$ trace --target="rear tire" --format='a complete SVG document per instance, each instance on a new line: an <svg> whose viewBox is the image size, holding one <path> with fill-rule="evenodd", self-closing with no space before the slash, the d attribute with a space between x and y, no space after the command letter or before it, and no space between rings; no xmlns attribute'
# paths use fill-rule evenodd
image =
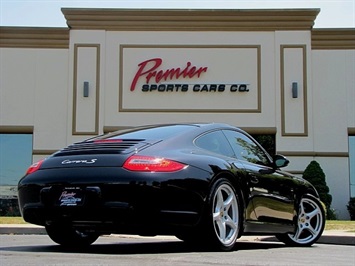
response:
<svg viewBox="0 0 355 266"><path fill-rule="evenodd" d="M319 239L323 232L325 224L325 212L323 207L320 201L316 198L312 196L308 195L302 198L300 202L297 220L297 228L295 234L284 234L276 236L279 240L290 246L311 246Z"/></svg>
<svg viewBox="0 0 355 266"><path fill-rule="evenodd" d="M239 197L230 181L224 178L217 181L212 187L209 198L207 224L208 228L207 229L209 239L213 246L221 250L226 251L232 250L239 235L241 219L241 206Z"/></svg>
<svg viewBox="0 0 355 266"><path fill-rule="evenodd" d="M45 226L48 236L56 243L66 247L75 248L87 247L93 243L99 238L99 234L93 233L82 232L73 228L69 225L55 224Z"/></svg>

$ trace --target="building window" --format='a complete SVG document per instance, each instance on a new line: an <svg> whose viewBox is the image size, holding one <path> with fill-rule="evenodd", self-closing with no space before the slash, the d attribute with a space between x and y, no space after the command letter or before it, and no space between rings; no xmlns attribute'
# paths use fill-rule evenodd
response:
<svg viewBox="0 0 355 266"><path fill-rule="evenodd" d="M18 182L32 162L32 155L33 141L32 134L0 134L0 198L8 198L15 197L17 194L16 188Z"/></svg>
<svg viewBox="0 0 355 266"><path fill-rule="evenodd" d="M355 197L355 136L349 136L349 160L350 178L350 193L351 197Z"/></svg>

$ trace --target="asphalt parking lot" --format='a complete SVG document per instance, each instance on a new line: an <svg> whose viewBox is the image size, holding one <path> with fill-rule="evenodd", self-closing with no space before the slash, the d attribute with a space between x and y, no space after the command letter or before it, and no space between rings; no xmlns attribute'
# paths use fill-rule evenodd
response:
<svg viewBox="0 0 355 266"><path fill-rule="evenodd" d="M347 245L351 245L355 246L355 233L337 230L325 230L322 235L318 242L324 244ZM30 224L0 224L0 235L4 234L15 235L45 235L46 233L43 227ZM268 241L275 242L276 238L268 236L244 236L238 241ZM140 237L136 236L132 236L139 239Z"/></svg>
<svg viewBox="0 0 355 266"><path fill-rule="evenodd" d="M191 265L201 266L216 265L320 265L355 265L355 247L351 245L316 244L308 248L301 248L287 247L279 242L267 241L267 239L240 239L232 252L217 252L187 245L183 242L171 237L153 237L145 238L133 236L112 235L100 237L98 241L86 249L76 250L67 250L55 244L45 235L13 235L0 235L0 262L1 266L14 265L133 265L157 266L164 265L184 266Z"/></svg>

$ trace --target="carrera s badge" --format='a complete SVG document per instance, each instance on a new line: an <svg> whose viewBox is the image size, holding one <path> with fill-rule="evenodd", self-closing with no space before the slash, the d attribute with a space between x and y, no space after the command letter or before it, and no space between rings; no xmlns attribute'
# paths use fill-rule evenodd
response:
<svg viewBox="0 0 355 266"><path fill-rule="evenodd" d="M97 160L98 159L82 160L67 160L69 159L62 161L61 165L62 164L94 164Z"/></svg>

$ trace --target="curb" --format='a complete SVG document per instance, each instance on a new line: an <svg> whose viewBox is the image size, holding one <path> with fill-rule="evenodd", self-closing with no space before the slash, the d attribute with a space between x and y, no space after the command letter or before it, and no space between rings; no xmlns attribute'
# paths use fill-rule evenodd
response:
<svg viewBox="0 0 355 266"><path fill-rule="evenodd" d="M320 244L339 245L350 245L355 246L355 234L351 235L347 235L350 233L344 232L347 234L341 235L330 235L326 233L328 232L324 232L320 239L315 243ZM264 241L275 242L279 242L279 240L275 237L268 237L263 236L258 240L264 242ZM241 240L243 238L242 236Z"/></svg>
<svg viewBox="0 0 355 266"><path fill-rule="evenodd" d="M344 231L332 230L328 230L323 232L323 234L317 242L319 244L347 245L355 246L355 233L348 232ZM15 225L17 224L0 224L0 234L15 235L46 235L46 231L44 227L35 225L27 224ZM271 236L242 236L238 241L253 241L272 242L279 241L275 237ZM140 236L131 236L122 235L125 237L140 238ZM170 239L169 236L164 238ZM175 239L173 236L171 239ZM120 235L115 235L118 236L122 236Z"/></svg>
<svg viewBox="0 0 355 266"><path fill-rule="evenodd" d="M23 224L19 225L13 224L4 224L0 225L0 234L4 234L21 235L25 235L23 234L30 235L42 235L46 234L46 231L44 227L42 226L33 225L29 224Z"/></svg>

